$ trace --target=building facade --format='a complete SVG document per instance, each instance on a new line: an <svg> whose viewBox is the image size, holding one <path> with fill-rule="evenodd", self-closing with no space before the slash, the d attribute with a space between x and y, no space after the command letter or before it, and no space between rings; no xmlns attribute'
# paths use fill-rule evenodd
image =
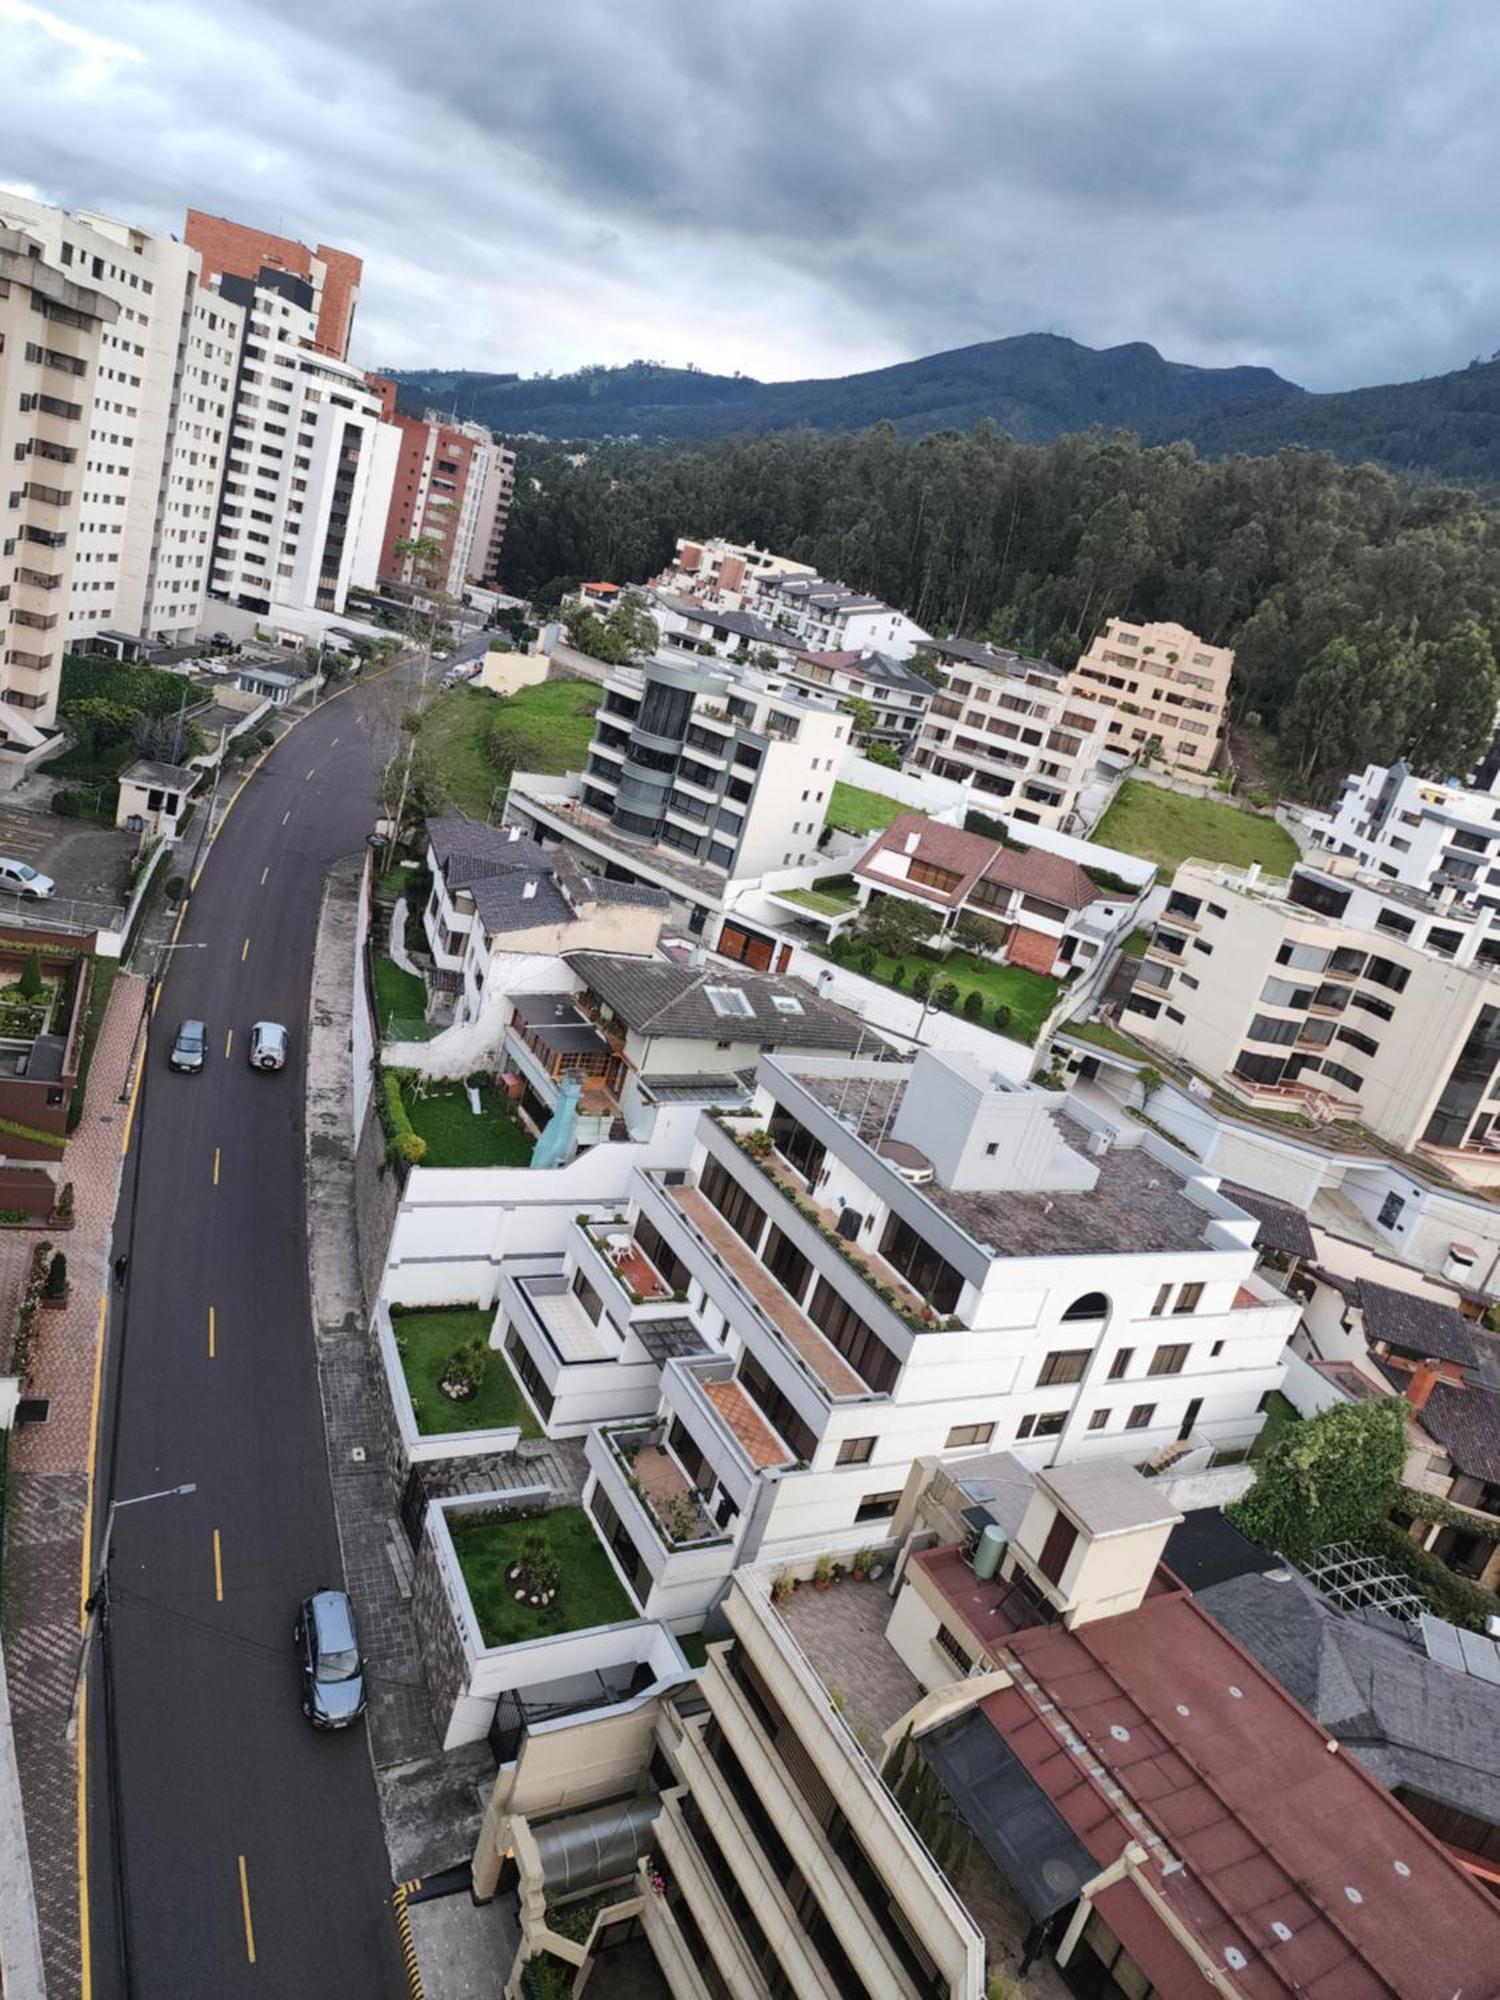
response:
<svg viewBox="0 0 1500 2000"><path fill-rule="evenodd" d="M917 768L951 780L973 784L975 791L1006 802L1006 812L1014 818L1066 831L1075 822L1079 795L1101 753L1110 747L1108 711L1069 686L1065 677L1048 663L973 642L933 640L920 647L918 657L929 664L941 681L923 718L912 760Z"/></svg>
<svg viewBox="0 0 1500 2000"><path fill-rule="evenodd" d="M381 390L387 420L399 434L396 468L380 555L380 580L402 584L425 583L458 598L471 575L486 574L487 551L475 550L481 527L492 530L494 517L485 515L495 449L489 431L479 424L449 421L433 410L418 418L396 412L386 383L372 376L370 385ZM438 554L418 572L412 556L398 553L398 542L430 538L438 544Z"/></svg>
<svg viewBox="0 0 1500 2000"><path fill-rule="evenodd" d="M0 221L10 220L44 244L48 259L115 302L116 318L101 334L99 365L82 474L72 577L65 610L67 645L78 650L101 631L155 643L184 643L196 635L203 621L218 489L229 427L242 314L204 289L197 252L173 238L157 236L106 216L59 209L0 192Z"/></svg>
<svg viewBox="0 0 1500 2000"><path fill-rule="evenodd" d="M1399 763L1386 767L1374 765L1344 780L1341 797L1331 813L1313 819L1310 826L1321 846L1372 874L1449 900L1468 911L1487 912L1491 925L1500 917L1500 800L1491 792L1419 777Z"/></svg>
<svg viewBox="0 0 1500 2000"><path fill-rule="evenodd" d="M1356 1119L1391 1145L1431 1152L1448 1171L1476 1185L1500 1181L1500 939L1490 934L1487 911L1472 912L1376 877L1349 873L1349 862L1306 860L1284 883L1191 861L1180 867L1125 1006L1128 1026L1165 1053L1250 1101L1298 1106L1319 1115Z"/></svg>
<svg viewBox="0 0 1500 2000"><path fill-rule="evenodd" d="M479 503L477 523L471 546L468 577L473 582L497 583L500 578L504 543L515 489L516 452L492 437L489 462Z"/></svg>
<svg viewBox="0 0 1500 2000"><path fill-rule="evenodd" d="M811 575L783 571L758 577L757 599L752 608L790 633L802 645L815 652L877 652L900 662L909 658L931 636L911 618L869 593Z"/></svg>
<svg viewBox="0 0 1500 2000"><path fill-rule="evenodd" d="M654 582L656 588L687 595L704 604L729 611L754 608L764 586L780 578L811 578L816 574L811 566L761 549L752 544L737 544L721 538L678 539L673 561Z"/></svg>
<svg viewBox="0 0 1500 2000"><path fill-rule="evenodd" d="M1205 774L1215 766L1224 733L1234 655L1229 649L1210 645L1176 623L1134 623L1112 618L1080 659L1068 680L1073 691L1114 711L1108 723L1109 746L1136 757L1155 740L1165 761Z"/></svg>
<svg viewBox="0 0 1500 2000"><path fill-rule="evenodd" d="M0 677L0 785L18 782L28 753L43 748L56 712L71 586L76 570L90 447L89 434L105 335L117 322L119 307L103 291L76 279L31 230L6 226L0 212L0 457L8 471L0 522L0 618L4 618L3 673Z"/></svg>
<svg viewBox="0 0 1500 2000"><path fill-rule="evenodd" d="M320 244L315 251L297 241L190 208L186 216L184 241L202 259L202 280L206 285L221 274L254 281L264 269L282 271L304 280L312 292L315 321L313 343L317 351L340 361L347 361L363 270L362 261L351 253Z"/></svg>
<svg viewBox="0 0 1500 2000"><path fill-rule="evenodd" d="M399 433L382 421L380 397L358 372L318 346L319 306L312 285L303 279L268 266L252 279L226 273L217 278L217 296L243 313L232 427L224 469L213 550L211 595L269 620L278 609L342 614L351 585L374 586L390 508Z"/></svg>

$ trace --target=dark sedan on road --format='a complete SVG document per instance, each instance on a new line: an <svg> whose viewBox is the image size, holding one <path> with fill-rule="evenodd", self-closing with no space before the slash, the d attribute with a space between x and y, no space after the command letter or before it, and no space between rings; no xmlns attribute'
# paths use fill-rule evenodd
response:
<svg viewBox="0 0 1500 2000"><path fill-rule="evenodd" d="M168 1057L169 1065L173 1070L185 1073L200 1073L204 1067L206 1051L206 1026L201 1020L189 1019L182 1022L173 1041Z"/></svg>
<svg viewBox="0 0 1500 2000"><path fill-rule="evenodd" d="M323 1589L308 1598L301 1607L294 1634L302 1665L303 1712L317 1729L338 1729L352 1725L365 1710L363 1668L350 1600L345 1592Z"/></svg>

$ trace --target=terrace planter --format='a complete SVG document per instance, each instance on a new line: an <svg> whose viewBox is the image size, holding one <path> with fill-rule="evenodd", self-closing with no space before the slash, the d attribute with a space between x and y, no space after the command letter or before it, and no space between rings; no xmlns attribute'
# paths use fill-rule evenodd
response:
<svg viewBox="0 0 1500 2000"><path fill-rule="evenodd" d="M56 1296L43 1295L40 1302L43 1309L51 1311L60 1311L66 1308L70 1299L71 1285L64 1292Z"/></svg>

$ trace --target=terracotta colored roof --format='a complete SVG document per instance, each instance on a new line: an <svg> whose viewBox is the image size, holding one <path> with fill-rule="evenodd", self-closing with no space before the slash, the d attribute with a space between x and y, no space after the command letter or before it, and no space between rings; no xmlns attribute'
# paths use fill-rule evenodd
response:
<svg viewBox="0 0 1500 2000"><path fill-rule="evenodd" d="M1329 1748L1326 1733L1187 1593L1150 1594L1137 1611L1064 1629L1054 1624L1017 1632L1003 1643L1025 1668L1027 1681L985 1699L984 1712L1090 1852L1102 1863L1114 1861L1131 1838L1146 1842L1151 1887L1247 2000L1297 1993L1319 2000L1445 2000L1456 1991L1488 1993L1500 1958L1500 1908L1350 1755ZM1203 1979L1161 1948L1154 1914L1130 1883L1109 1892L1142 1944L1138 1962L1167 1999L1203 1991Z"/></svg>
<svg viewBox="0 0 1500 2000"><path fill-rule="evenodd" d="M715 1407L733 1435L757 1466L768 1467L789 1463L790 1454L736 1383L729 1381L710 1381L702 1384L706 1396Z"/></svg>
<svg viewBox="0 0 1500 2000"><path fill-rule="evenodd" d="M895 884L911 894L947 908L955 908L966 900L980 878L1074 910L1085 908L1101 894L1078 863L1037 848L1016 849L910 811L893 820L862 858L853 871L875 885L892 886L895 879L872 865L881 852L905 853L908 836L919 837L910 857L959 874L960 882L952 892L945 892L912 883Z"/></svg>

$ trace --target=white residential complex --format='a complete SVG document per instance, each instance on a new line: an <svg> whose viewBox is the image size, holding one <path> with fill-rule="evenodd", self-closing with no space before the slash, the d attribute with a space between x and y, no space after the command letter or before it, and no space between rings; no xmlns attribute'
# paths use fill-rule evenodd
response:
<svg viewBox="0 0 1500 2000"><path fill-rule="evenodd" d="M314 290L307 279L266 267L255 280L224 272L216 295L245 314L236 397L213 554L212 596L273 621L278 609L342 614L350 586L375 584L397 462L399 433L381 420L381 400L357 370L318 349Z"/></svg>
<svg viewBox="0 0 1500 2000"><path fill-rule="evenodd" d="M203 620L220 473L227 438L243 316L240 308L202 287L199 254L174 238L158 236L103 215L68 212L0 190L0 222L22 229L42 246L44 258L67 277L112 301L116 314L101 331L98 367L88 414L87 442L77 476L78 512L64 612L65 642L74 648L101 631L149 642L179 643L194 636Z"/></svg>
<svg viewBox="0 0 1500 2000"><path fill-rule="evenodd" d="M1445 898L1492 924L1500 910L1500 799L1493 792L1419 777L1399 762L1389 767L1374 765L1346 779L1335 810L1309 822L1320 843L1370 873Z"/></svg>
<svg viewBox="0 0 1500 2000"><path fill-rule="evenodd" d="M963 1056L923 1052L906 1064L801 1051L789 1016L785 1049L760 1061L751 1105L701 1116L685 1170L637 1168L616 1207L552 1220L533 1215L525 1257L503 1267L495 1334L540 1416L556 1434L588 1434L586 1504L642 1612L687 1630L699 1624L737 1565L826 1548L846 1554L885 1537L914 1458L1002 1444L1036 1467L1072 1459L1170 1463L1190 1451L1247 1444L1259 1429L1261 1398L1278 1383L1298 1307L1255 1275L1255 1221L1150 1131L1118 1129L1039 1089L1006 1085Z"/></svg>
<svg viewBox="0 0 1500 2000"><path fill-rule="evenodd" d="M29 230L9 227L0 218L0 462L9 470L0 517L0 622L4 670L0 680L0 787L14 785L24 773L28 754L45 749L56 710L65 638L66 610L83 514L89 423L104 332L115 323L118 308L103 292L74 279Z"/></svg>
<svg viewBox="0 0 1500 2000"><path fill-rule="evenodd" d="M951 780L973 783L975 791L1004 801L1007 816L1065 831L1075 819L1079 795L1101 753L1110 748L1108 711L1070 686L1064 675L1048 663L989 646L955 639L925 642L917 651L942 677L925 715L912 759L917 768Z"/></svg>
<svg viewBox="0 0 1500 2000"><path fill-rule="evenodd" d="M1125 1007L1128 1026L1169 1055L1252 1102L1306 1109L1318 1116L1355 1119L1391 1145L1429 1151L1451 1174L1476 1186L1500 1183L1500 938L1491 934L1488 910L1472 911L1377 877L1354 873L1349 861L1311 857L1284 882L1191 862L1180 868Z"/></svg>
<svg viewBox="0 0 1500 2000"><path fill-rule="evenodd" d="M1173 623L1132 623L1115 617L1081 657L1069 680L1074 691L1113 710L1107 729L1111 746L1136 757L1155 741L1165 761L1206 775L1216 762L1227 716L1234 652L1208 644L1186 628Z"/></svg>
<svg viewBox="0 0 1500 2000"><path fill-rule="evenodd" d="M469 560L467 579L476 582L495 582L500 578L503 547L515 488L516 452L493 438Z"/></svg>
<svg viewBox="0 0 1500 2000"><path fill-rule="evenodd" d="M851 589L843 583L806 575L784 573L762 578L755 609L811 650L821 652L876 652L898 661L907 660L930 636L916 622L869 593Z"/></svg>
<svg viewBox="0 0 1500 2000"><path fill-rule="evenodd" d="M674 560L653 583L657 588L686 595L722 610L742 610L755 608L763 585L783 577L813 578L815 570L809 565L759 549L753 543L741 545L721 538L677 539Z"/></svg>

